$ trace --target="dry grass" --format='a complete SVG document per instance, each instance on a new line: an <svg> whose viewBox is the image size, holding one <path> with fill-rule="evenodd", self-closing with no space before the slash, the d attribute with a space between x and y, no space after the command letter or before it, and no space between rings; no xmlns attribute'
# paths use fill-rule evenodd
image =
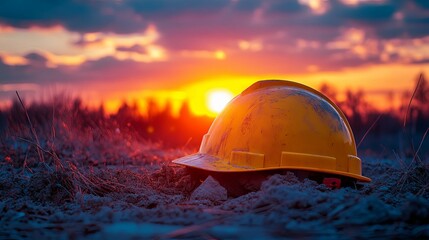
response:
<svg viewBox="0 0 429 240"><path fill-rule="evenodd" d="M28 112L18 92L16 90L16 94L23 109L26 115L30 130L35 141L34 146L35 144L36 148L39 158L39 160L43 163L45 162L43 154L41 151L43 150L40 146L40 142L38 136L34 127L28 114Z"/></svg>
<svg viewBox="0 0 429 240"><path fill-rule="evenodd" d="M423 75L422 72L419 76L419 79L414 90L409 102L407 108L406 112L404 116L403 127L405 128L407 123L407 119L410 111L412 102L421 83L423 80Z"/></svg>
<svg viewBox="0 0 429 240"><path fill-rule="evenodd" d="M412 192L419 196L421 196L427 193L429 189L429 163L426 163L419 158L418 154L429 131L429 127L425 132L420 142L419 146L409 164L407 165L402 162L403 168L403 172L396 185L397 189L396 190L400 192L404 190Z"/></svg>
<svg viewBox="0 0 429 240"><path fill-rule="evenodd" d="M28 149L26 152L24 160L21 167L29 170L32 174L31 184L30 188L33 194L35 200L43 201L51 201L57 203L65 202L63 200L72 201L78 193L83 194L91 194L99 196L103 196L108 193L115 192L138 191L130 186L125 185L119 182L121 179L114 181L105 178L103 173L95 174L88 170L85 163L85 154L88 161L91 157L91 150L87 151L86 154L79 151L73 144L87 140L82 138L90 138L88 134L78 137L79 133L71 129L63 122L63 128L58 132L67 132L69 142L59 148L55 145L56 130L55 126L59 125L55 123L54 110L52 114L51 133L46 135L53 138L45 141L51 144L45 144L49 149L42 147L41 141L27 109L18 92L15 92L25 114L27 122L31 135L30 139L18 136L17 140L28 144L36 151L37 157L37 161L32 163L35 168L28 167ZM133 154L138 154L138 151L127 151L122 153L132 157ZM64 160L59 156L65 156L71 154L72 158L68 157ZM110 148L114 148L115 142L109 142ZM109 147L102 146L100 150L104 150ZM40 163L43 167L43 170L37 167ZM118 140L112 137L111 141L118 141ZM82 146L85 149L91 146ZM103 158L100 154L93 153ZM105 166L108 160L104 160ZM127 139L120 139L119 141L123 141ZM69 147L72 150L70 154ZM104 161L99 158L98 161ZM124 159L121 163L124 164ZM51 167L52 163L54 167Z"/></svg>
<svg viewBox="0 0 429 240"><path fill-rule="evenodd" d="M155 144L136 138L129 133L105 127L103 122L91 123L91 128L81 128L80 121L70 111L53 109L52 114L41 121L21 100L20 125L8 134L10 138L2 141L0 146L8 160L0 163L3 171L0 175L0 200L8 201L5 206L16 200L22 202L6 210L11 218L0 216L0 222L9 232L5 236L18 238L22 236L32 237L36 231L57 236L69 230L69 236L87 236L105 230L108 223L127 221L138 224L142 222L176 226L175 230L157 232L157 238L227 238L231 235L219 235L212 229L234 227L251 238L250 230L273 232L273 236L282 237L293 236L305 238L340 236L350 230L355 234L382 238L397 233L415 225L396 218L395 212L408 213L398 204L392 214L383 215L395 204L408 201L405 197L409 192L424 198L428 196L429 168L420 157L424 149L424 142L429 131L425 132L410 162L404 157L398 157L398 161L404 162L401 174L396 167L386 174L389 165L381 162L370 166L378 169L369 172L374 181L361 190L341 189L333 191L324 188L320 190L316 184L280 178L289 183L273 180L268 188L237 198L230 198L224 203L208 205L204 202L191 202L188 197L199 183L191 184L191 176L182 168L169 165L168 160L189 153L184 150L166 150ZM382 119L380 114L365 133L360 144ZM367 217L356 217L362 212L372 216L375 220L364 221ZM348 216L364 222L351 226ZM389 194L396 201L388 201L382 197ZM289 226L290 222L299 223L300 229L296 230L296 225ZM45 213L39 208L50 203ZM417 219L428 219L424 212ZM372 209L356 208L362 204ZM28 211L27 204L37 205ZM425 202L415 208L426 207ZM413 214L407 219L415 219ZM375 178L379 172L384 174ZM3 208L0 201L0 213ZM121 232L121 237L128 238ZM325 228L336 231L329 232Z"/></svg>
<svg viewBox="0 0 429 240"><path fill-rule="evenodd" d="M414 151L414 153L410 163L408 165L401 161L403 168L403 172L396 185L396 191L402 192L405 189L414 193L417 195L424 195L429 189L429 163L425 163L419 156L419 153L422 147L429 130L428 127L423 135L418 147L415 151L411 139L410 141L412 145L411 147ZM412 103L418 89L423 79L423 74L420 74L419 79L414 90L407 107L404 117L403 125L404 133L407 125L408 114L409 115ZM408 138L412 139L413 135Z"/></svg>
<svg viewBox="0 0 429 240"><path fill-rule="evenodd" d="M139 151L134 144L137 141L128 135L123 134L118 138L116 133L104 129L103 124L99 122L92 127L90 131L80 129L73 125L73 116L66 118L60 114L56 115L56 106L60 106L62 112L68 112L64 108L64 103L54 102L49 124L45 122L43 126L35 126L25 105L18 92L16 94L25 116L30 137L18 137L17 139L30 145L35 151L38 161L45 169L47 176L54 174L63 178L52 178L61 182L64 177L70 179L60 183L68 191L70 196L74 196L78 193L88 193L101 196L111 192L134 191L118 181L114 181L103 177L103 174L94 174L87 168L93 166L102 166L106 167L111 164L118 165L117 161L121 161L122 165L131 164L139 164L132 160L137 158L139 162L146 161L149 165L158 164L161 159L149 151ZM425 175L428 169L428 165L423 163L419 156L420 151L428 133L429 128L423 136L411 162L407 165L404 159L400 160L404 163L404 170L397 183L397 191L403 191L405 186L412 184L420 189L412 191L422 195L427 192L428 186ZM379 114L367 130L358 144L358 148L377 124L384 114ZM404 118L404 129L407 123L407 118L415 95L422 79L421 75L408 105ZM28 166L28 155L32 156L27 150L21 167L31 172L35 170ZM42 131L48 131L41 139L38 133ZM167 182L163 181L160 185L170 185L167 178ZM178 155L183 155L186 150L182 150ZM167 177L172 174L163 174ZM42 138L46 144L42 144ZM116 147L126 145L126 147Z"/></svg>

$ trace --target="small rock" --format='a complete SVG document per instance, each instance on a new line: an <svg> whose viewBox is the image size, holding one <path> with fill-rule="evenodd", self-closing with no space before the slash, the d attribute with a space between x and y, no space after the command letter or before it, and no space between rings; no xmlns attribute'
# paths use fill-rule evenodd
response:
<svg viewBox="0 0 429 240"><path fill-rule="evenodd" d="M197 188L194 191L191 196L191 200L209 200L213 202L219 202L227 200L227 190L219 184L220 183L213 178L214 177L208 176L206 180Z"/></svg>

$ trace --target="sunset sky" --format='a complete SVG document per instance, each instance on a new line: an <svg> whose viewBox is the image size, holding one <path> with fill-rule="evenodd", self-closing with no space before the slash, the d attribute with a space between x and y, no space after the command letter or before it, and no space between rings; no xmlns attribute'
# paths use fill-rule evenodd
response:
<svg viewBox="0 0 429 240"><path fill-rule="evenodd" d="M256 0L170 0L63 0L59 1L39 0L0 0L0 106L9 105L17 89L27 100L49 100L53 95L63 92L75 96L81 96L86 103L94 106L103 101L109 111L114 110L124 100L142 102L148 98L154 98L162 104L169 99L176 108L187 98L195 114L211 114L208 97L216 93L238 94L254 81L262 79L290 79L318 89L322 83L332 84L340 93L347 88L365 90L376 106L382 107L388 93L394 93L396 102L400 101L400 95L405 91L411 91L420 72L429 73L429 1L425 0Z"/></svg>

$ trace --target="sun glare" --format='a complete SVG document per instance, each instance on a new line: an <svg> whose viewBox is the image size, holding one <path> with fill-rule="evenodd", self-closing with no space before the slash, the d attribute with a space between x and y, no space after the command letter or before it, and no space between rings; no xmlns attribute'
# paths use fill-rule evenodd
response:
<svg viewBox="0 0 429 240"><path fill-rule="evenodd" d="M207 96L207 103L209 110L216 113L220 113L225 107L229 101L233 98L233 94L230 91L226 90L214 90L210 92L209 92Z"/></svg>

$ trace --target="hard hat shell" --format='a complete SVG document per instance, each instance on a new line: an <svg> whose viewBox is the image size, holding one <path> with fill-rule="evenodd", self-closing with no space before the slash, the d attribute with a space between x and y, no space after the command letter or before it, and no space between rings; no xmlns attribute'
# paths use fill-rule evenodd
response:
<svg viewBox="0 0 429 240"><path fill-rule="evenodd" d="M304 85L290 81L276 80L267 80L256 82L233 99L217 117L213 122L208 132L204 136L198 153L180 158L173 161L174 163L208 171L221 172L244 172L283 169L312 171L349 177L366 183L372 180L362 175L361 161L357 156L355 140L350 126L344 114L332 101L318 91Z"/></svg>

